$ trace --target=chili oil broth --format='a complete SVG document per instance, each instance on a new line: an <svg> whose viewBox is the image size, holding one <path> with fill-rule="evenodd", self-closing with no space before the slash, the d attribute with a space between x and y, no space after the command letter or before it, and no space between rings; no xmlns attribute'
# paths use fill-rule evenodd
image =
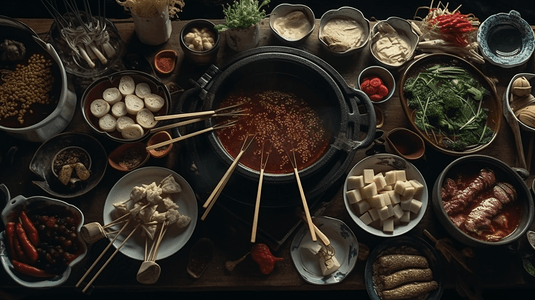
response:
<svg viewBox="0 0 535 300"><path fill-rule="evenodd" d="M295 159L298 170L309 167L320 158L328 149L333 131L325 112L329 110L322 104L327 102L323 94L304 82L291 77L278 74L278 79L276 83L268 83L259 78L246 79L238 90L229 92L219 104L219 108L237 104L243 104L239 107L246 114L230 118L237 121L236 125L216 131L218 137L226 151L235 158L243 147L245 136L254 135L254 140L240 159L240 163L254 170L260 170L262 159L267 160L264 172L274 174L284 174L293 172L293 166L289 159L295 154ZM218 123L225 122L225 118L218 118Z"/></svg>
<svg viewBox="0 0 535 300"><path fill-rule="evenodd" d="M496 216L492 217L491 225L495 232L503 231L505 233L504 238L514 232L520 223L522 216L522 201L525 201L520 193L518 187L514 186L517 191L517 200L507 204L500 210ZM468 165L461 168L463 169L453 170L448 174L448 178L453 179L457 184L458 190L462 190L478 177L479 172L484 166L474 165ZM474 198L474 200L461 211L453 216L452 217L460 215L468 216L468 214L484 200L492 197L492 186L478 193ZM466 234L476 239L486 241L493 232L485 231L480 235L478 235L465 229L464 224L458 228ZM501 182L508 182L506 177L494 168L490 167L491 170L494 171L496 178L496 183ZM504 215L507 220L507 225L504 226L494 220L500 215Z"/></svg>

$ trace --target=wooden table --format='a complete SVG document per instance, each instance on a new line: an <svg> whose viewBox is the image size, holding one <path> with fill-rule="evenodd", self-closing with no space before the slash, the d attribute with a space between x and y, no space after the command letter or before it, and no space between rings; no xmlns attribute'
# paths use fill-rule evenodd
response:
<svg viewBox="0 0 535 300"><path fill-rule="evenodd" d="M342 282L333 286L317 286L306 283L297 272L290 257L289 245L291 236L274 254L284 258L269 276L262 276L251 265L245 264L230 273L224 270L225 261L238 259L252 247L249 242L250 228L230 218L216 207L207 220L199 222L193 236L183 249L176 254L159 262L162 267L162 273L158 282L152 285L140 285L135 278L140 263L119 254L94 283L97 290L112 291L246 291L251 290L284 291L364 290L364 261L359 261L351 274ZM475 249L475 258L471 260L482 288L535 288L535 283L523 270L519 259L504 248L490 250ZM179 32L187 21L173 21L173 33L168 43L158 46L147 46L140 43L135 35L132 20L113 20L127 46L127 52L137 52L151 61L160 49L174 49L179 52L178 67L174 74L159 77L165 83L174 82L186 89L191 87L190 79L196 80L205 72L207 67L200 67L184 59L183 53L179 45ZM5 160L0 170L0 182L5 183L13 196L20 195L29 196L46 194L30 182L36 178L28 169L29 162L39 144L24 142L0 132L2 152L13 146L19 146L11 166ZM354 87L359 71L372 63L369 51L363 50L355 55L341 58L329 55L321 48L317 38L318 34L317 28L303 44L301 48L327 61L344 77L350 87ZM103 204L110 189L124 174L109 167L103 180L95 189L83 196L68 201L78 206L84 213L86 222L102 222ZM381 241L360 229L351 219L343 204L342 186L338 186L332 198L316 208L316 213L340 219L350 226L360 241L371 249ZM210 237L216 246L212 263L200 279L192 279L186 271L190 249L194 242L203 237ZM511 166L519 166L511 131L504 119L499 133L493 144L480 153L499 158ZM415 162L431 187L442 168L455 158L441 154L429 148L424 159ZM385 122L381 130L386 132L397 127L410 127L402 111L397 93L390 101L379 105L385 115ZM521 72L533 72L533 58L526 65L512 69L501 69L488 64L482 66L482 71L496 81L498 96L502 96L504 88L514 74ZM409 235L425 238L421 232L426 228L437 238L450 237L437 221L430 206L422 221ZM75 284L98 253L96 244L87 259L75 267L67 283L52 290L73 291ZM167 158L159 160L152 159L147 163L173 169L180 160L180 148L178 144ZM52 20L45 19L21 19L45 39ZM259 46L282 44L271 34L267 19L261 22L261 37ZM78 110L66 131L91 132ZM20 291L20 287L4 273L0 271L0 281L4 291ZM236 53L226 47L224 38L215 64L220 64ZM454 288L456 275L454 268L446 265L447 283L446 288ZM109 152L117 145L99 136L98 138ZM356 153L355 162L366 156L364 148ZM454 240L454 246L461 250L463 246ZM82 86L77 88L78 97L83 91ZM398 72L394 74L397 81L402 75Z"/></svg>

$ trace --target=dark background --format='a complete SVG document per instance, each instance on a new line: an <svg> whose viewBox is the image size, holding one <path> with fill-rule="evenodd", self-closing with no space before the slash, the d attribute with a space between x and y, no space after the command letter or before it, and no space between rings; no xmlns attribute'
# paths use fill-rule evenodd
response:
<svg viewBox="0 0 535 300"><path fill-rule="evenodd" d="M325 291L308 293L300 292L267 292L263 291L188 293L153 293L149 294L139 293L135 294L123 292L119 293L96 293L91 297L86 297L77 293L60 293L54 298L59 299L95 299L106 300L127 298L132 299L145 299L150 297L161 300L182 298L193 299L253 299L258 300L284 298L295 299L299 298L318 299L368 299L365 291ZM370 20L379 20L394 16L410 19L414 18L418 8L429 6L432 1L400 0L360 0L356 1L340 0L306 0L288 1L272 0L270 4L264 8L268 14L279 3L300 3L309 6L314 12L318 20L325 11L346 5L354 7L362 11L366 18ZM471 13L482 21L493 14L515 10L530 24L535 24L535 2L531 0L465 0L463 1L450 1L448 6L451 11L461 5L460 11L465 14ZM45 10L40 1L34 0L0 0L0 15L18 18L50 18L49 13ZM231 2L227 0L185 0L186 5L184 9L178 16L181 20L187 20L200 18L217 19L223 18L222 5ZM483 292L483 299L534 299L533 290L496 290ZM114 0L106 0L106 16L110 18L127 18L131 16ZM3 293L0 285L0 299L15 300L34 299L35 295L11 295ZM447 290L441 299L463 299L453 290ZM96 13L96 7L97 0L88 0L91 4L93 13ZM428 10L424 8L417 13L418 17L424 17ZM49 0L61 3L61 0ZM437 5L439 1L435 1L433 7ZM103 4L105 0L98 0ZM79 7L83 7L80 0Z"/></svg>
<svg viewBox="0 0 535 300"><path fill-rule="evenodd" d="M314 11L316 18L320 18L325 11L338 8L345 5L354 7L362 11L367 19L385 19L391 16L396 16L409 19L413 18L418 7L423 7L431 5L431 0L328 0L273 0L264 8L268 14L277 5L281 3L299 3L307 5ZM503 12L507 13L511 10L517 10L529 24L535 24L535 2L531 0L455 0L449 1L445 0L443 4L449 3L448 7L451 11L461 5L460 11L465 14L472 13L481 21L494 14ZM233 2L231 0L185 0L186 5L183 12L179 13L179 18L185 20L200 18L223 18L222 5ZM40 0L1 0L0 5L0 14L12 17L49 17L49 13L43 8ZM129 14L114 0L88 0L95 9L91 10L96 13L96 2L106 3L106 16L114 18L128 18ZM423 9L417 14L422 17L426 15L427 10ZM435 0L432 5L436 7L439 2ZM63 3L60 0L48 0ZM79 7L83 7L80 3Z"/></svg>

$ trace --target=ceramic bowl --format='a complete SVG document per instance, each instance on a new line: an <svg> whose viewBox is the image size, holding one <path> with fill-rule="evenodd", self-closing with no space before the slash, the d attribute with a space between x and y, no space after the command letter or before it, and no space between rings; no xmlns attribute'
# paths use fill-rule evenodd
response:
<svg viewBox="0 0 535 300"><path fill-rule="evenodd" d="M90 191L99 184L105 173L107 168L106 160L107 156L106 151L99 141L93 137L89 135L81 133L61 133L44 142L36 151L30 162L29 167L32 172L42 179L39 181L33 181L33 183L52 196L60 198L74 198L82 195ZM86 152L88 159L88 168L90 175L88 179L83 181L73 181L66 185L61 183L54 171L54 162L60 152L70 148L76 148Z"/></svg>
<svg viewBox="0 0 535 300"><path fill-rule="evenodd" d="M512 108L511 103L511 99L515 97L512 96L513 88L513 84L517 78L525 77L530 83L532 88L535 84L535 74L529 73L520 73L515 75L514 75L507 86L506 90L503 94L503 107L504 113L509 113L519 125L520 129L530 132L535 132L535 127L532 127L519 120ZM533 95L533 92L530 93Z"/></svg>
<svg viewBox="0 0 535 300"><path fill-rule="evenodd" d="M154 60L154 68L161 74L169 74L173 72L175 68L176 64L176 60L178 55L176 51L171 49L165 49L160 51L155 55Z"/></svg>
<svg viewBox="0 0 535 300"><path fill-rule="evenodd" d="M275 7L270 14L269 21L271 30L278 39L283 42L290 45L295 45L304 40L312 33L315 27L315 16L312 10L308 6L301 4L294 4L282 3ZM293 18L289 20L288 15Z"/></svg>
<svg viewBox="0 0 535 300"><path fill-rule="evenodd" d="M425 143L421 136L414 132L408 129L401 127L396 128L388 132L385 138L387 142L391 149L398 155L408 160L415 160L421 158L425 153L426 148Z"/></svg>
<svg viewBox="0 0 535 300"><path fill-rule="evenodd" d="M369 48L373 58L380 65L390 69L397 69L402 66L410 60L411 60L414 55L415 50L419 42L419 35L413 30L411 25L407 20L397 17L390 17L387 19L376 23L371 30ZM407 43L408 50L404 60L393 62L382 59L376 48L377 43L382 38L380 33L385 31L385 26L391 26L396 31L397 35Z"/></svg>
<svg viewBox="0 0 535 300"><path fill-rule="evenodd" d="M338 9L328 10L321 16L319 27L319 40L326 50L335 55L347 55L355 53L358 50L363 48L368 42L370 35L370 23L368 19L364 17L363 13L359 10L348 6L343 6ZM347 49L339 49L327 41L325 36L326 36L325 26L334 20L338 20L341 19L349 20L356 23L362 31L361 34L360 42L356 45Z"/></svg>
<svg viewBox="0 0 535 300"><path fill-rule="evenodd" d="M81 262L87 254L88 249L80 234L80 230L84 223L84 215L76 206L60 200L42 196L33 196L27 198L21 195L15 197L11 199L6 186L0 183L0 188L6 195L7 202L2 212L2 220L5 225L9 222L18 220L19 213L23 210L27 213L30 218L34 211L45 212L52 212L60 215L71 216L75 222L77 236L75 240L78 246L78 250L75 254L76 256L68 265L63 273L49 278L43 278L35 277L20 273L15 269L5 246L7 242L5 230L0 235L0 261L8 275L17 283L25 287L32 288L48 288L60 286L67 281L72 271L72 267Z"/></svg>
<svg viewBox="0 0 535 300"><path fill-rule="evenodd" d="M372 103L376 104L383 103L389 100L393 95L396 89L396 84L395 79L391 72L387 69L381 66L370 66L362 70L359 75L357 81L356 87L359 89L364 91L372 101ZM369 95L362 87L363 82L367 79L373 78L374 77L379 77L382 81L384 85L388 90L388 94L379 99L374 97L371 92Z"/></svg>
<svg viewBox="0 0 535 300"><path fill-rule="evenodd" d="M399 251L404 247L416 250L418 255L424 256L427 260L429 267L433 274L433 280L437 282L438 288L431 291L425 299L430 300L440 300L443 293L445 277L443 271L444 263L437 251L427 242L419 238L407 236L404 236L386 240L380 243L370 254L366 262L364 274L364 278L366 289L371 300L378 300L382 299L378 294L376 285L375 285L373 280L374 276L374 270L373 266L379 256L388 254L392 251Z"/></svg>
<svg viewBox="0 0 535 300"><path fill-rule="evenodd" d="M413 229L421 220L425 213L428 203L428 189L425 179L418 169L410 162L395 154L381 153L366 157L360 161L351 169L346 178L343 188L343 195L345 207L353 221L364 231L372 235L380 237L395 237L406 233ZM378 216L372 210L379 210L385 207L371 207L372 205L369 197L365 197L363 189L355 186L354 176L359 176L363 175L365 169L372 169L375 175L381 174L386 177L386 172L394 170L404 171L406 176L406 180L417 180L422 186L420 191L411 198L418 201L422 204L418 209L408 215L411 218L406 222L401 222L394 226L393 232L385 232L381 226L381 220L374 217L372 222L368 224L363 216L365 210L368 214ZM351 194L354 189L359 190L363 199L355 204L352 199ZM399 202L391 206L402 205L405 209L408 202L403 203ZM382 189L376 188L376 195L386 188ZM404 198L403 201L411 201ZM394 218L394 216L389 216L389 218ZM367 205L362 202L367 202ZM414 202L415 205L419 203Z"/></svg>
<svg viewBox="0 0 535 300"><path fill-rule="evenodd" d="M451 162L440 174L435 182L432 192L432 207L439 221L449 234L459 241L471 247L498 247L512 243L523 236L529 229L533 221L535 211L531 192L522 178L519 173L500 160L489 156L475 154L461 157ZM516 221L518 226L508 235L498 240L484 240L480 238L474 233L467 233L455 224L453 220L463 220L460 218L455 218L456 213L452 213L452 218L446 211L442 196L442 188L445 182L449 177L455 180L457 174L461 174L470 179L471 174L480 172L484 167L493 171L497 182L503 182L511 184L516 191L517 199L509 205L518 205L519 215L517 219L514 213L509 215L508 223L513 225ZM494 220L491 224L496 228L500 228ZM466 221L464 221L460 226L464 227Z"/></svg>
<svg viewBox="0 0 535 300"><path fill-rule="evenodd" d="M149 85L151 93L158 95L164 99L164 105L157 111L151 113L155 116L167 115L169 109L171 96L169 91L165 84L155 77L149 74L139 71L131 70L121 71L100 78L96 80L87 87L84 92L81 99L81 108L84 119L92 130L116 142L122 143L131 142L136 142L145 139L149 134L151 128L144 128L143 134L135 138L125 138L118 129L107 131L103 129L99 126L99 119L91 113L91 103L98 99L103 99L103 94L106 89L111 88L118 88L121 78L128 76L132 77L137 87L140 83L145 83ZM125 116L130 117L136 124L136 114L127 113ZM123 94L118 102L124 102L126 97ZM158 121L154 123L154 127L158 126L160 122ZM111 108L108 114L112 114ZM142 106L146 107L145 102Z"/></svg>
<svg viewBox="0 0 535 300"><path fill-rule="evenodd" d="M217 57L217 55L220 45L220 33L215 29L214 25L211 21L203 19L197 19L189 22L184 26L180 32L180 46L186 58L200 65L207 65L213 63ZM200 48L191 48L192 42L187 34L191 34L196 37L201 37L210 36L213 40L210 48L203 46Z"/></svg>
<svg viewBox="0 0 535 300"><path fill-rule="evenodd" d="M148 146L154 145L172 139L172 136L166 131L159 131L151 136L147 142L147 146ZM152 149L149 150L150 155L155 158L160 158L164 157L169 154L170 151L172 150L173 144L168 145L160 148Z"/></svg>
<svg viewBox="0 0 535 300"><path fill-rule="evenodd" d="M119 171L128 172L133 170L142 166L147 162L150 157L149 153L146 149L146 144L142 142L132 143L122 144L112 151L108 157L108 162L111 167Z"/></svg>
<svg viewBox="0 0 535 300"><path fill-rule="evenodd" d="M520 13L512 9L509 13L500 13L492 15L483 21L480 25L477 32L477 41L482 54L487 61L497 66L504 68L512 68L526 63L532 55L535 47L535 35L529 23L522 19Z"/></svg>
<svg viewBox="0 0 535 300"><path fill-rule="evenodd" d="M462 58L448 54L430 54L412 62L405 70L400 79L398 89L402 108L410 123L413 130L421 136L425 141L427 145L447 155L457 156L476 153L488 147L495 139L499 131L502 119L502 104L498 97L493 83L476 67ZM416 77L421 73L436 65L460 67L465 70L484 88L488 91L488 94L484 95L482 99L482 107L486 110L487 116L487 120L486 125L491 132L489 135L490 139L485 143L483 143L456 150L452 148L448 148L443 142L446 138L437 132L429 130L423 130L417 126L416 119L416 109L408 106L411 95L406 92L404 87L406 82L409 78Z"/></svg>

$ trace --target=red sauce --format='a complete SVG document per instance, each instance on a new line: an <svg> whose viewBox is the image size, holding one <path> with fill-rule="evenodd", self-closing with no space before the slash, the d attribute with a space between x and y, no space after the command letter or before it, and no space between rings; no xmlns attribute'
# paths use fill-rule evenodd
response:
<svg viewBox="0 0 535 300"><path fill-rule="evenodd" d="M518 226L521 220L522 212L522 203L523 199L517 199L507 204L492 218L490 229L484 230L478 234L469 230L465 227L465 223L458 221L468 217L468 215L486 199L493 197L492 192L492 186L480 192L474 197L474 200L458 213L451 215L450 218L463 232L474 238L485 241L497 241L502 239L512 233ZM462 170L452 173L449 177L456 182L458 190L462 190L477 177L481 168L473 166L463 166ZM496 182L507 182L504 178L500 178L500 174L496 174ZM442 199L447 202L451 197L451 195Z"/></svg>
<svg viewBox="0 0 535 300"><path fill-rule="evenodd" d="M242 91L231 93L220 103L219 107L225 107L236 104L243 103L239 108L244 110L247 115L232 117L237 120L237 125L216 131L221 143L231 156L236 157L242 148L244 139L248 135L255 135L255 140L249 147L240 160L243 165L255 170L260 170L261 156L270 153L265 168L265 172L275 174L284 174L293 172L293 168L289 158L295 156L298 169L306 168L318 160L327 150L331 136L318 112L311 107L311 101L307 96L307 101L292 92L267 89L260 89L253 91Z"/></svg>

